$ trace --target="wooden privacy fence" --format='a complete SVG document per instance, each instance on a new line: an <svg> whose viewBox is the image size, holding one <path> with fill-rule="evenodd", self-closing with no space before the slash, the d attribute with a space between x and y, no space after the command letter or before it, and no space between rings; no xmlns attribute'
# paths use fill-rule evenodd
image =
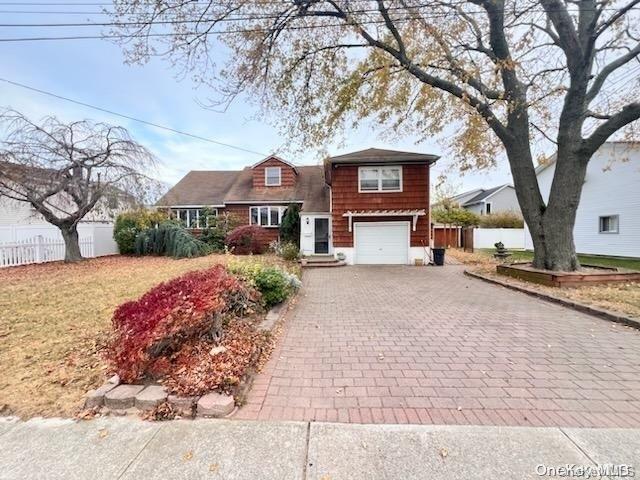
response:
<svg viewBox="0 0 640 480"><path fill-rule="evenodd" d="M64 260L65 252L65 243L60 239L45 238L41 234L34 237L10 243L0 243L0 268L5 267L15 266L56 261ZM80 249L83 256L89 258L94 257L94 252L93 237L88 237L79 239Z"/></svg>

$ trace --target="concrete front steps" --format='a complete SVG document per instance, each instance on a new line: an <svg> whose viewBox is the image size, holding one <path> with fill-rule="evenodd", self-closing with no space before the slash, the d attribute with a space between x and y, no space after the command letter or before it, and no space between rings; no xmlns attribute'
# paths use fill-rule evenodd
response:
<svg viewBox="0 0 640 480"><path fill-rule="evenodd" d="M305 258L301 263L303 268L326 268L346 266L346 262L339 260L334 257L330 255L314 255Z"/></svg>

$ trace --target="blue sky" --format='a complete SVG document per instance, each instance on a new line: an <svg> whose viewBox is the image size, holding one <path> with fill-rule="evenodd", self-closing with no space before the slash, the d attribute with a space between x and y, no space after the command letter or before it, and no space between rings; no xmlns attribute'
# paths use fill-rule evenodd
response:
<svg viewBox="0 0 640 480"><path fill-rule="evenodd" d="M256 108L241 100L235 102L224 114L205 109L199 104L213 95L205 88L197 89L189 78L179 78L179 72L172 69L168 62L155 58L144 65L125 65L121 48L105 40L76 40L37 42L0 42L0 77L173 128L267 154L286 149L286 142L269 123L269 119L256 120ZM159 160L157 177L172 185L191 169L238 169L256 162L261 157L154 128L0 82L0 106L13 108L35 118L53 114L66 120L89 118L125 126L137 140L155 153ZM407 138L394 142L380 138L378 129L369 125L348 133L344 144L329 145L329 153L336 154L372 147L418 151L441 154L446 153L434 140L415 144L415 139ZM503 161L498 168L482 172L468 173L463 176L454 171L448 174L448 181L460 189L492 186L511 181L507 166ZM44 23L94 21L106 18L89 15L16 14L0 13L3 23ZM22 28L0 27L0 37L75 35L98 33L90 28ZM59 11L98 11L96 7L31 6L27 7L0 5L0 10ZM310 150L300 155L283 155L295 164L312 164L318 161L316 152ZM434 178L454 160L444 155L434 170Z"/></svg>

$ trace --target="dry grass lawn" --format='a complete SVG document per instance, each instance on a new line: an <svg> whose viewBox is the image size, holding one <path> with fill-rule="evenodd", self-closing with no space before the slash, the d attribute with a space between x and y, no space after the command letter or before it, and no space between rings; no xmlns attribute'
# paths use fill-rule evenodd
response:
<svg viewBox="0 0 640 480"><path fill-rule="evenodd" d="M71 416L78 412L86 392L103 382L107 373L99 352L107 339L113 310L125 301L137 298L154 285L189 271L203 268L228 261L224 255L212 255L200 258L177 260L161 257L113 257L88 260L76 265L46 264L12 268L0 270L0 401L0 411L25 417L41 416Z"/></svg>
<svg viewBox="0 0 640 480"><path fill-rule="evenodd" d="M532 288L558 296L562 296L573 300L626 314L640 319L640 282L631 282L618 284L589 286L574 288L560 288L548 287L497 274L495 267L497 263L493 258L485 253L469 253L452 249L446 252L466 265L472 265L471 270L508 282Z"/></svg>

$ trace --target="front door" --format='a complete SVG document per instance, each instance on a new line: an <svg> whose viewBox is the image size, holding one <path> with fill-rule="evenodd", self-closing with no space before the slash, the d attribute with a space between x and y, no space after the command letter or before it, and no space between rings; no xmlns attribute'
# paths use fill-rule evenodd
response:
<svg viewBox="0 0 640 480"><path fill-rule="evenodd" d="M314 223L314 254L329 254L329 218L315 218Z"/></svg>

